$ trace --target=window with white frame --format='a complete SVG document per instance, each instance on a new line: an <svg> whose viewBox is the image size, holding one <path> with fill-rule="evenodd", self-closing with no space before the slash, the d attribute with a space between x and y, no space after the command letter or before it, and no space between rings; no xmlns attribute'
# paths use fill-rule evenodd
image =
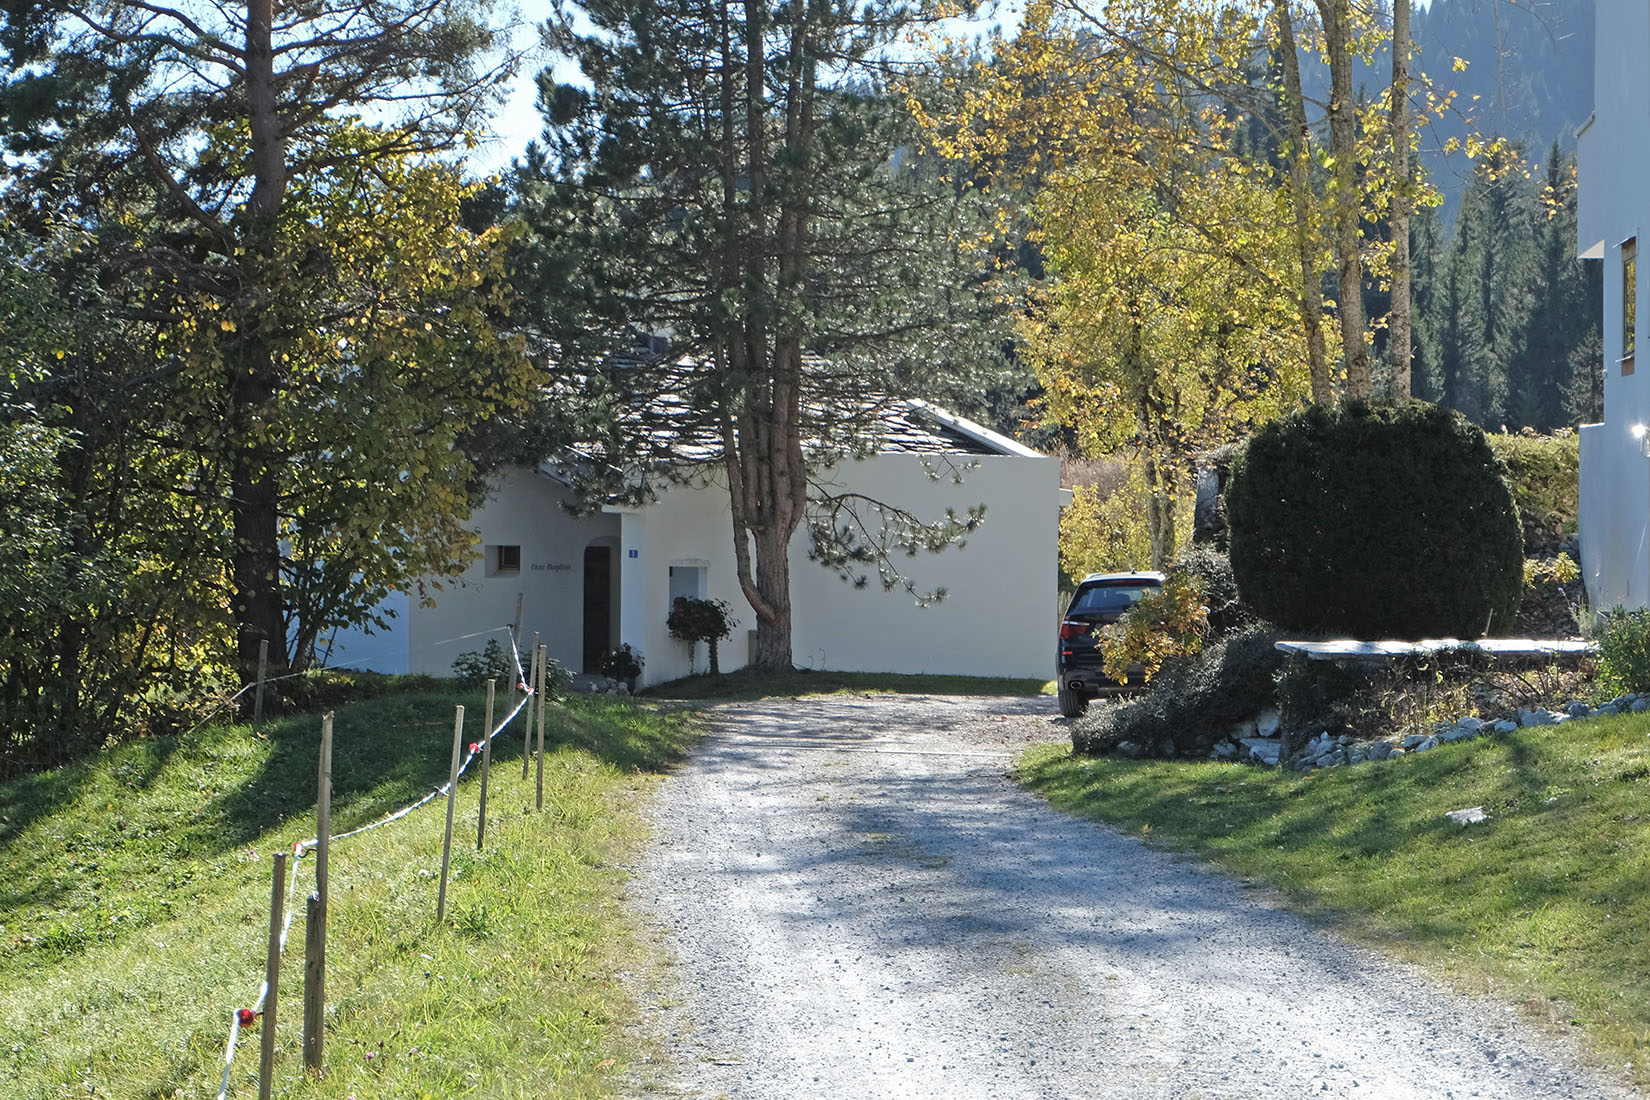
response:
<svg viewBox="0 0 1650 1100"><path fill-rule="evenodd" d="M1629 238L1621 245L1621 266L1623 282L1622 295L1622 349L1619 363L1621 376L1633 375L1634 370L1636 335L1636 238Z"/></svg>

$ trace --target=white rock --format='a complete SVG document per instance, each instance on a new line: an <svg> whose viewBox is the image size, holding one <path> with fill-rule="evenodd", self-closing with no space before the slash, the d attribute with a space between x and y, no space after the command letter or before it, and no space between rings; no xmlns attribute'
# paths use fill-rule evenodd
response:
<svg viewBox="0 0 1650 1100"><path fill-rule="evenodd" d="M1411 734L1404 738L1402 745L1403 750L1412 750L1427 740L1427 736L1419 734Z"/></svg>
<svg viewBox="0 0 1650 1100"><path fill-rule="evenodd" d="M1247 751L1245 757L1269 766L1274 766L1278 763L1281 750L1281 742L1275 738L1243 738L1241 744Z"/></svg>
<svg viewBox="0 0 1650 1100"><path fill-rule="evenodd" d="M1274 709L1268 709L1257 716L1255 723L1257 736L1270 737L1277 734L1281 725L1281 717L1278 711Z"/></svg>
<svg viewBox="0 0 1650 1100"><path fill-rule="evenodd" d="M1475 733L1489 723L1484 720L1475 716L1463 716L1455 722L1456 727Z"/></svg>
<svg viewBox="0 0 1650 1100"><path fill-rule="evenodd" d="M1579 717L1588 714L1591 709L1590 705L1585 702L1577 700L1568 703L1562 708L1562 712L1572 717Z"/></svg>
<svg viewBox="0 0 1650 1100"><path fill-rule="evenodd" d="M1634 713L1638 713L1650 708L1650 698L1637 698L1631 705L1631 709Z"/></svg>
<svg viewBox="0 0 1650 1100"><path fill-rule="evenodd" d="M1463 826L1483 822L1489 818L1482 805L1447 812L1445 816Z"/></svg>
<svg viewBox="0 0 1650 1100"><path fill-rule="evenodd" d="M1518 723L1507 719L1502 719L1495 721L1492 727L1496 733L1506 733L1514 731L1519 728Z"/></svg>

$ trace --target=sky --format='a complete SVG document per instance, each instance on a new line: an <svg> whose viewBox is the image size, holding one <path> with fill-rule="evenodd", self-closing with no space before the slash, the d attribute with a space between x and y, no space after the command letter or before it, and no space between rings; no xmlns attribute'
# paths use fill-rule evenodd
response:
<svg viewBox="0 0 1650 1100"><path fill-rule="evenodd" d="M542 119L536 107L536 75L547 65L556 64L559 79L571 82L578 78L578 70L569 62L537 47L538 28L551 13L551 0L518 0L521 24L513 41L513 48L528 52L507 101L494 117L494 135L468 158L470 169L478 175L487 175L504 170L524 151L527 144L541 135ZM969 24L959 22L958 33L979 33L995 25L1018 23L1018 4L1010 0L992 6L994 14L989 18Z"/></svg>
<svg viewBox="0 0 1650 1100"><path fill-rule="evenodd" d="M555 58L536 47L537 27L549 16L550 0L519 0L523 24L517 31L512 48L528 51L507 101L493 119L494 136L483 144L469 159L470 167L478 174L489 174L507 167L541 131L541 117L535 106L537 73ZM566 73L569 79L575 72Z"/></svg>

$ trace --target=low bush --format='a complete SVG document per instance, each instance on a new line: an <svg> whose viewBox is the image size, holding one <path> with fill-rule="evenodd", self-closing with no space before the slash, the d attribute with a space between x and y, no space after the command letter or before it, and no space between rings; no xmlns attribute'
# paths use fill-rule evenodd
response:
<svg viewBox="0 0 1650 1100"><path fill-rule="evenodd" d="M1198 578L1178 566L1170 569L1159 589L1148 592L1127 609L1117 622L1100 628L1097 634L1097 644L1102 656L1106 675L1118 683L1127 682L1131 666L1140 666L1144 680L1151 681L1167 661L1191 657L1202 649L1208 630L1207 612Z"/></svg>
<svg viewBox="0 0 1650 1100"><path fill-rule="evenodd" d="M443 686L434 677L426 675L396 675L356 670L312 669L306 675L274 684L268 704L270 710L304 711L333 709L353 702L379 698L394 694L431 691Z"/></svg>
<svg viewBox="0 0 1650 1100"><path fill-rule="evenodd" d="M1526 553L1538 556L1550 553L1577 530L1579 486L1579 439L1573 431L1565 429L1550 435L1540 435L1527 429L1518 433L1491 434L1487 438L1493 451L1506 467L1508 482L1522 522Z"/></svg>
<svg viewBox="0 0 1650 1100"><path fill-rule="evenodd" d="M1640 692L1650 691L1650 609L1624 610L1618 607L1602 617L1598 635L1600 676L1610 688L1617 691Z"/></svg>
<svg viewBox="0 0 1650 1100"><path fill-rule="evenodd" d="M1188 545L1176 558L1175 567L1196 577L1207 612L1209 637L1220 637L1244 628L1255 621L1255 615L1241 600L1228 555L1210 543L1201 542Z"/></svg>
<svg viewBox="0 0 1650 1100"><path fill-rule="evenodd" d="M1506 633L1514 637L1547 638L1569 637L1585 632L1583 625L1587 621L1585 588L1578 567L1568 554L1560 553L1554 556L1525 558L1524 567L1525 587L1518 618Z"/></svg>
<svg viewBox="0 0 1650 1100"><path fill-rule="evenodd" d="M1284 660L1274 643L1282 636L1268 625L1257 623L1205 647L1199 654L1165 666L1146 693L1121 705L1094 707L1074 727L1072 738L1075 752L1098 755L1115 751L1127 743L1141 756L1203 755L1239 723L1271 706L1274 679Z"/></svg>
<svg viewBox="0 0 1650 1100"><path fill-rule="evenodd" d="M551 700L565 697L571 687L573 680L573 673L558 661L546 656L543 674L543 682L546 698Z"/></svg>
<svg viewBox="0 0 1650 1100"><path fill-rule="evenodd" d="M452 662L452 669L459 686L468 689L478 689L484 687L488 679L495 679L502 685L514 684L516 673L513 663L497 640L492 638L481 651L469 651L461 654Z"/></svg>
<svg viewBox="0 0 1650 1100"><path fill-rule="evenodd" d="M1502 468L1481 431L1456 412L1417 401L1382 406L1350 401L1334 407L1314 406L1263 426L1234 465L1226 492L1232 568L1242 599L1259 615L1285 629L1369 638L1477 637L1515 621L1522 588L1523 545L1518 516Z"/></svg>
<svg viewBox="0 0 1650 1100"><path fill-rule="evenodd" d="M1462 715L1501 709L1495 662L1483 654L1462 650L1448 650L1374 662L1289 659L1278 676L1275 696L1289 748L1319 733L1348 734L1361 740L1385 739L1412 733L1431 733L1434 722L1453 722Z"/></svg>

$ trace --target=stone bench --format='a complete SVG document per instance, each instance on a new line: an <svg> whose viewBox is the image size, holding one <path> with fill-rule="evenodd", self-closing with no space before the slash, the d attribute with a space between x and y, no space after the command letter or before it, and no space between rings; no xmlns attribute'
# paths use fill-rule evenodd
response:
<svg viewBox="0 0 1650 1100"><path fill-rule="evenodd" d="M1319 641L1281 640L1274 644L1282 652L1318 661L1337 660L1381 661L1447 651L1478 653L1505 658L1578 658L1596 655L1599 647L1595 641L1578 639L1558 639L1554 640L1491 638L1468 641L1452 638L1441 638L1416 641L1365 641L1346 639Z"/></svg>

